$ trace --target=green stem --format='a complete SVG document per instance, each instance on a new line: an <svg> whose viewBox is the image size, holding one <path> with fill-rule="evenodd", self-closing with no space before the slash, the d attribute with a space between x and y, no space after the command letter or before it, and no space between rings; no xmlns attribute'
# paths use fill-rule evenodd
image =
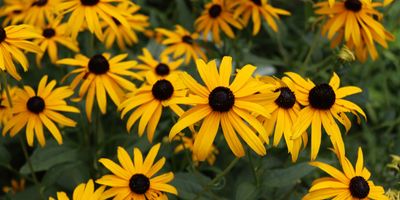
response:
<svg viewBox="0 0 400 200"><path fill-rule="evenodd" d="M318 45L319 40L320 38L320 36L319 31L314 37L309 50L307 54L303 63L303 67L301 68L306 69L307 69L307 66L311 59L311 57L313 54L315 50Z"/></svg>
<svg viewBox="0 0 400 200"><path fill-rule="evenodd" d="M222 178L231 171L232 168L236 165L239 160L239 159L237 156L235 159L231 161L229 165L221 172L212 180L205 186L204 186L202 191L196 195L197 196L193 199L195 200L199 199L204 193L210 190L213 185L214 185Z"/></svg>
<svg viewBox="0 0 400 200"><path fill-rule="evenodd" d="M247 153L251 169L252 169L252 173L254 177L254 180L257 188L259 185L259 179L257 175L257 170L253 162L253 160L251 156L251 153L249 149L247 149Z"/></svg>
<svg viewBox="0 0 400 200"><path fill-rule="evenodd" d="M189 150L186 147L184 143L183 138L181 135L179 135L181 144L183 146L183 150L186 158L188 161L190 165L190 169L193 171L197 171L196 170L193 160L190 156L189 154Z"/></svg>

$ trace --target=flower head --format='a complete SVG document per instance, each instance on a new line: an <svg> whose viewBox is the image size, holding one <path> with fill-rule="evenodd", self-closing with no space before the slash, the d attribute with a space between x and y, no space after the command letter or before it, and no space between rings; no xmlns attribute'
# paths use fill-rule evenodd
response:
<svg viewBox="0 0 400 200"><path fill-rule="evenodd" d="M74 190L73 192L73 196L72 200L100 200L104 199L103 197L104 191L106 187L102 186L97 189L95 189L94 181L91 179L86 183L82 183L77 186ZM57 198L50 197L49 200L70 200L70 199L65 192L57 192Z"/></svg>
<svg viewBox="0 0 400 200"><path fill-rule="evenodd" d="M23 11L24 15L24 20L22 21L26 24L29 24L33 26L38 26L40 27L45 25L47 21L51 21L55 19L55 17L61 14L56 8L58 6L62 3L63 0L28 0L24 2L27 4L26 8L27 9Z"/></svg>
<svg viewBox="0 0 400 200"><path fill-rule="evenodd" d="M23 0L3 0L3 4L1 8L0 9L0 17L5 17L2 24L4 26L10 25L14 25L18 24L24 20L26 10L29 5Z"/></svg>

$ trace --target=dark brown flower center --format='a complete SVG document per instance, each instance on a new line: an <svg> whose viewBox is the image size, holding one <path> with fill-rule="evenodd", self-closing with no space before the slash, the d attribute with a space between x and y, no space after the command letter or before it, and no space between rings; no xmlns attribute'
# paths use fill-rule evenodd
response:
<svg viewBox="0 0 400 200"><path fill-rule="evenodd" d="M211 91L208 98L210 107L215 111L224 112L230 111L229 110L233 107L235 100L235 98L233 93L229 88L220 86L221 87L217 87Z"/></svg>
<svg viewBox="0 0 400 200"><path fill-rule="evenodd" d="M261 0L251 0L253 3L259 6L263 5L262 4Z"/></svg>
<svg viewBox="0 0 400 200"><path fill-rule="evenodd" d="M0 43L4 41L6 39L7 35L5 30L3 29L5 28L0 27Z"/></svg>
<svg viewBox="0 0 400 200"><path fill-rule="evenodd" d="M41 97L37 96L30 97L27 103L27 106L28 110L36 114L40 113L41 112L45 109L45 102Z"/></svg>
<svg viewBox="0 0 400 200"><path fill-rule="evenodd" d="M46 38L53 38L51 37L55 36L56 33L54 29L52 28L46 28L45 30L44 28L42 35Z"/></svg>
<svg viewBox="0 0 400 200"><path fill-rule="evenodd" d="M289 109L293 107L296 101L296 98L294 92L292 91L287 87L281 87L274 92L276 92L280 91L280 95L279 96L275 101L276 104L280 107L285 109Z"/></svg>
<svg viewBox="0 0 400 200"><path fill-rule="evenodd" d="M129 187L131 190L133 192L137 194L144 194L149 190L150 186L150 182L149 178L142 174L134 174L130 179L129 183Z"/></svg>
<svg viewBox="0 0 400 200"><path fill-rule="evenodd" d="M213 5L212 5L208 11L209 15L213 18L217 18L221 13L222 11L222 7L220 5L216 4L215 4Z"/></svg>
<svg viewBox="0 0 400 200"><path fill-rule="evenodd" d="M169 74L170 72L169 66L167 64L163 63L159 63L156 67L155 70L157 75L161 76L165 76Z"/></svg>
<svg viewBox="0 0 400 200"><path fill-rule="evenodd" d="M346 0L344 3L345 8L348 10L350 10L356 12L360 11L362 8L362 2L359 0Z"/></svg>
<svg viewBox="0 0 400 200"><path fill-rule="evenodd" d="M32 5L33 6L40 6L38 7L45 6L47 4L48 0L39 0L35 1Z"/></svg>
<svg viewBox="0 0 400 200"><path fill-rule="evenodd" d="M367 181L362 177L360 176L356 176L351 179L349 188L350 190L351 195L355 198L359 199L363 199L367 197L370 191L370 188Z"/></svg>
<svg viewBox="0 0 400 200"><path fill-rule="evenodd" d="M99 54L95 54L90 60L88 66L90 72L99 75L104 74L109 71L109 63L106 58L103 55Z"/></svg>
<svg viewBox="0 0 400 200"><path fill-rule="evenodd" d="M336 97L335 93L331 86L328 84L320 84L311 89L309 93L308 99L309 101L311 106L316 109L326 110L331 108L334 105Z"/></svg>
<svg viewBox="0 0 400 200"><path fill-rule="evenodd" d="M187 35L186 35L182 37L182 41L185 43L192 45L193 44L193 40L191 36Z"/></svg>
<svg viewBox="0 0 400 200"><path fill-rule="evenodd" d="M80 3L86 6L93 6L99 3L100 0L79 0L82 2Z"/></svg>
<svg viewBox="0 0 400 200"><path fill-rule="evenodd" d="M153 85L152 90L153 97L161 101L169 99L173 95L174 89L174 88L170 81L166 80L159 80Z"/></svg>

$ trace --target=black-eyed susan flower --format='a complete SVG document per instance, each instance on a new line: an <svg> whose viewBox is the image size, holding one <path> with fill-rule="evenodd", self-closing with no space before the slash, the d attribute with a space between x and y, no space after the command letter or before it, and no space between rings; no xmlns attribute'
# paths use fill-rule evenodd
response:
<svg viewBox="0 0 400 200"><path fill-rule="evenodd" d="M45 52L47 52L49 56L52 63L55 63L58 59L58 44L62 45L75 52L79 52L78 41L74 40L65 34L67 26L65 23L61 25L61 17L52 21L47 25L37 29L38 34L42 34L43 38L35 39L33 42L38 45L41 49L43 53L38 55L37 53L36 60L39 64L43 57Z"/></svg>
<svg viewBox="0 0 400 200"><path fill-rule="evenodd" d="M389 200L384 194L385 192L381 186L377 186L370 180L371 174L367 168L364 165L363 153L361 147L358 150L358 158L354 169L350 161L346 157L338 156L341 157L340 162L343 172L325 163L319 162L311 162L310 165L317 167L331 176L329 177L319 178L313 182L308 194L303 197L302 200L313 200L336 199L357 200L361 199L384 200Z"/></svg>
<svg viewBox="0 0 400 200"><path fill-rule="evenodd" d="M25 12L28 6L24 0L4 0L3 3L2 7L0 9L0 17L5 17L2 24L3 26L12 25L18 24L24 20Z"/></svg>
<svg viewBox="0 0 400 200"><path fill-rule="evenodd" d="M162 53L162 55L170 55L172 54L174 59L175 59L184 55L185 59L185 63L188 64L192 60L196 60L199 58L206 60L207 58L201 47L197 43L196 41L199 37L198 33L191 33L180 25L176 25L174 31L169 30L161 28L155 30L167 38L162 40L162 44L167 45L167 47Z"/></svg>
<svg viewBox="0 0 400 200"><path fill-rule="evenodd" d="M57 61L57 64L71 65L78 68L73 70L66 76L77 74L71 83L71 88L75 89L80 83L79 98L83 98L86 94L86 113L89 121L91 121L92 111L95 96L100 109L101 113L106 114L107 98L107 93L112 101L118 106L125 94L124 89L130 91L135 90L136 86L130 81L122 76L127 76L139 79L142 78L130 70L138 63L132 60L122 61L127 58L128 54L121 54L111 58L111 55L107 53L97 54L89 58L81 54L77 54L74 58L68 58Z"/></svg>
<svg viewBox="0 0 400 200"><path fill-rule="evenodd" d="M160 60L155 59L147 48L142 48L143 54L138 56L139 64L135 66L135 69L139 70L138 74L142 75L140 76L145 76L150 72L157 76L159 78L168 77L166 76L170 75L174 74L180 71L176 69L181 66L183 62L183 59L171 60L168 56L164 55L160 56Z"/></svg>
<svg viewBox="0 0 400 200"><path fill-rule="evenodd" d="M117 9L122 11L126 11L125 17L128 22L130 26L129 27L123 26L121 24L116 18L112 18L117 26L118 30L116 31L110 26L106 26L104 33L105 38L104 43L107 48L111 48L115 41L117 42L118 46L121 50L125 50L127 45L130 46L138 42L138 38L136 32L143 32L148 25L149 27L148 16L141 14L136 13L140 10L140 6L130 2L131 3L125 2L127 3L121 3L117 5Z"/></svg>
<svg viewBox="0 0 400 200"><path fill-rule="evenodd" d="M176 99L173 102L181 104L196 105L194 107L185 112L171 129L168 139L172 140L181 130L202 120L201 126L195 139L193 147L193 152L199 161L203 161L207 158L217 133L220 126L227 142L233 153L238 157L244 156L245 152L237 134L259 155L266 155L266 149L260 137L267 142L267 134L265 129L262 125L251 113L255 113L266 117L270 117L270 112L258 103L253 102L256 94L260 91L266 88L267 84L261 84L251 77L256 68L255 66L247 65L240 69L232 83L230 83L230 78L232 74L232 57L227 56L222 59L218 73L216 59L207 63L200 59L196 63L198 72L206 86L203 86L196 82L190 75L183 73L181 78L192 94L187 97ZM278 97L272 92L258 95L263 97L265 101L273 101Z"/></svg>
<svg viewBox="0 0 400 200"><path fill-rule="evenodd" d="M253 30L252 35L256 35L260 30L262 22L262 18L264 18L273 31L278 32L278 26L275 20L280 20L279 15L291 15L288 11L271 6L268 0L240 0L235 2L237 6L234 12L234 17L237 18L240 16L242 17L244 25L247 26L249 22L251 16L253 23Z"/></svg>
<svg viewBox="0 0 400 200"><path fill-rule="evenodd" d="M152 142L155 131L165 106L168 107L179 116L184 112L177 104L168 104L168 102L180 97L185 97L187 92L184 84L182 83L177 74L172 75L162 79L158 79L154 74L149 72L146 78L146 83L140 88L128 94L126 100L119 106L122 111L121 118L123 118L127 113L133 109L136 109L130 116L127 122L127 130L130 131L134 123L140 118L138 130L139 136L142 136L147 126L147 136L149 141Z"/></svg>
<svg viewBox="0 0 400 200"><path fill-rule="evenodd" d="M67 34L70 33L73 39L76 39L79 32L83 27L88 28L91 33L94 33L99 40L103 41L104 37L101 24L100 19L109 25L114 31L119 31L115 21L112 19L115 18L120 23L124 26L129 28L130 26L126 18L122 13L126 11L117 8L111 3L116 2L122 3L131 1L125 0L63 0L63 2L58 5L57 8L65 13L71 13L68 19L67 23L69 28L67 30Z"/></svg>
<svg viewBox="0 0 400 200"><path fill-rule="evenodd" d="M329 136L333 146L341 155L345 155L343 141L339 127L335 120L339 121L346 128L346 132L351 128L351 122L346 113L350 112L358 116L357 112L366 118L365 114L359 106L352 102L343 98L363 91L360 88L353 86L340 87L340 79L335 72L327 85L327 83L315 84L309 79L305 80L299 75L289 71L287 74L295 83L297 92L296 97L299 103L305 106L298 114L298 117L293 126L293 139L300 137L307 128L311 126L311 160L316 159L321 143L321 125Z"/></svg>
<svg viewBox="0 0 400 200"><path fill-rule="evenodd" d="M33 26L43 26L49 21L53 20L59 13L56 7L60 5L61 4L63 0L28 0L24 2L27 4L27 9L23 12L25 13L23 22L26 24L29 24Z"/></svg>
<svg viewBox="0 0 400 200"><path fill-rule="evenodd" d="M100 188L95 189L95 185L93 180L91 179L86 183L82 183L77 186L74 190L73 193L72 200L101 200L105 199L103 197L104 191L106 187L104 186L98 187ZM70 199L65 192L57 192L57 198L49 197L49 200L70 200Z"/></svg>
<svg viewBox="0 0 400 200"><path fill-rule="evenodd" d="M267 118L260 116L259 119L263 124L269 136L273 134L273 146L277 146L280 142L283 135L289 153L291 154L293 162L297 160L299 152L303 143L306 147L308 139L306 131L303 133L301 138L292 139L292 128L294 123L297 118L301 108L296 98L296 88L292 80L287 77L282 78L282 80L276 78L268 77L261 77L260 80L268 84L274 85L273 91L277 93L279 92L279 97L275 101L271 101L264 103L260 103L268 109L271 110L271 118Z"/></svg>
<svg viewBox="0 0 400 200"><path fill-rule="evenodd" d="M197 134L198 133L194 133L193 132L192 137L183 136L179 135L175 136L174 140L178 142L178 145L175 147L174 152L176 154L181 152L185 150L192 152L192 159L196 165L199 164L198 159L194 153L193 155L193 149L195 138ZM208 154L206 160L209 165L214 165L214 162L215 164L217 154L219 154L219 151L215 145L212 145Z"/></svg>
<svg viewBox="0 0 400 200"><path fill-rule="evenodd" d="M22 79L18 73L13 60L16 60L22 67L24 71L28 71L29 64L25 54L23 51L27 51L37 53L41 53L41 49L37 45L27 40L36 38L40 38L41 36L35 32L32 26L26 25L12 25L4 28L0 27L0 68L2 71L6 71L13 77L18 80Z"/></svg>
<svg viewBox="0 0 400 200"><path fill-rule="evenodd" d="M328 2L321 2L316 4L317 8L315 12L317 14L326 16L328 19L322 29L322 34L327 36L328 39L331 40L331 47L334 47L344 40L346 45L351 49L355 49L358 59L363 61L367 58L361 54L368 52L372 59L375 60L378 56L378 54L375 46L375 42L386 48L388 47L387 41L394 40L394 36L386 30L382 24L373 17L381 18L382 14L377 10L375 8L383 5L381 3L359 0L343 0L345 1L336 2L331 8Z"/></svg>
<svg viewBox="0 0 400 200"><path fill-rule="evenodd" d="M221 43L220 33L220 29L229 37L234 39L235 35L230 25L238 29L242 29L242 24L236 19L234 19L233 15L232 10L234 6L234 1L228 0L212 0L212 2L206 4L201 16L196 19L195 24L197 32L202 32L205 40L210 32L212 33L213 39L217 44Z"/></svg>
<svg viewBox="0 0 400 200"><path fill-rule="evenodd" d="M103 158L98 161L113 173L112 175L105 175L96 181L96 183L111 187L104 194L104 198L123 199L131 200L142 199L155 200L162 196L164 192L177 195L177 189L168 183L173 180L174 175L171 171L157 176L154 176L161 170L165 163L166 159L163 157L156 162L154 162L160 148L160 144L157 144L152 147L144 160L141 152L138 148L134 148L133 157L133 162L126 150L121 147L118 147L118 158L120 165L117 164L109 159Z"/></svg>
<svg viewBox="0 0 400 200"><path fill-rule="evenodd" d="M65 126L74 127L77 123L69 118L59 113L60 112L80 113L77 108L68 105L65 99L73 95L73 91L69 87L64 86L53 89L56 85L56 81L52 80L47 84L48 77L44 76L40 81L36 92L29 86L24 86L24 89L17 89L15 99L13 102L13 117L6 123L2 132L3 136L8 132L10 132L10 136L14 137L22 128L26 127L26 138L29 146L33 146L35 136L41 146L44 146L46 141L43 130L43 126L46 127L59 144L62 144L62 136L55 123Z"/></svg>
<svg viewBox="0 0 400 200"><path fill-rule="evenodd" d="M3 125L7 122L9 121L9 120L12 116L13 115L11 106L7 95L5 88L1 93L0 100L0 124ZM16 88L14 87L9 87L8 89L11 100L11 104L12 103L14 98L15 98L15 94Z"/></svg>

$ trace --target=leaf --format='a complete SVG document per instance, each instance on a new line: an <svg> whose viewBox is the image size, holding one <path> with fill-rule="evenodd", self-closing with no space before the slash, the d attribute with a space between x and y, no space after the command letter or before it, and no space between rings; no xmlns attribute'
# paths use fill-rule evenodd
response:
<svg viewBox="0 0 400 200"><path fill-rule="evenodd" d="M281 187L290 185L295 183L301 178L305 176L315 169L307 163L300 163L284 169L265 170L264 175L262 181L263 179L263 185L266 187Z"/></svg>
<svg viewBox="0 0 400 200"><path fill-rule="evenodd" d="M202 176L200 173L199 175L191 173L176 173L173 181L172 184L173 185L177 188L179 196L182 199L192 199L196 198L198 193L203 193L203 198L198 198L204 200L209 198L205 192L204 193L202 184L203 185L207 184L210 180L208 177Z"/></svg>
<svg viewBox="0 0 400 200"><path fill-rule="evenodd" d="M238 186L235 199L238 200L244 200L251 199L255 199L256 195L257 195L257 191L256 186L251 183L247 182L243 182Z"/></svg>
<svg viewBox="0 0 400 200"><path fill-rule="evenodd" d="M0 164L4 165L8 165L11 159L11 157L9 151L7 150L8 149L3 146L5 145L0 144Z"/></svg>
<svg viewBox="0 0 400 200"><path fill-rule="evenodd" d="M82 162L78 161L77 162L64 164L60 164L55 166L46 172L41 182L45 185L51 185L55 183L59 178L59 177L64 175L64 177L66 173L79 166L81 170L85 168L87 168Z"/></svg>
<svg viewBox="0 0 400 200"><path fill-rule="evenodd" d="M179 16L178 20L179 24L186 28L186 29L191 30L193 29L193 22L195 21L193 16L192 13L192 12L185 2L184 0L176 0L176 3Z"/></svg>

